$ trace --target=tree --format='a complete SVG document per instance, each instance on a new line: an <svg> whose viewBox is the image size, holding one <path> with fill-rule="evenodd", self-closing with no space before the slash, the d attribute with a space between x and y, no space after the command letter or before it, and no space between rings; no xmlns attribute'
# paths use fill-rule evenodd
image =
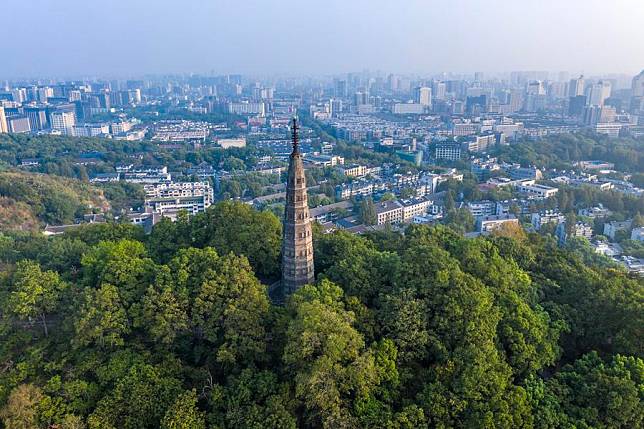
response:
<svg viewBox="0 0 644 429"><path fill-rule="evenodd" d="M81 417L75 415L67 414L59 425L60 429L85 429L86 425Z"/></svg>
<svg viewBox="0 0 644 429"><path fill-rule="evenodd" d="M274 278L278 276L280 264L281 236L281 223L276 216L268 212L257 212L246 204L228 201L212 206L206 212L195 217L192 222L192 241L194 247L213 247L221 254L233 253L246 256L258 275L262 277Z"/></svg>
<svg viewBox="0 0 644 429"><path fill-rule="evenodd" d="M352 326L354 315L343 308L341 288L326 280L322 280L317 286L307 285L291 296L288 306L293 317L287 329L283 361L295 376L295 395L305 408L305 417L309 425L329 427L348 427L356 425L356 417L351 414L351 397L366 399L375 393L376 387L383 382L396 380L397 376L395 369L395 347L390 343L383 346L386 348L380 360L376 358L377 354L376 350L364 350L365 345L362 337Z"/></svg>
<svg viewBox="0 0 644 429"><path fill-rule="evenodd" d="M188 294L186 288L177 288L174 283L171 272L167 266L162 266L159 271L154 285L149 286L141 302L139 316L134 322L134 326L145 329L153 341L168 345L172 344L178 335L188 330L189 326L188 305Z"/></svg>
<svg viewBox="0 0 644 429"><path fill-rule="evenodd" d="M204 413L197 409L197 397L195 389L185 392L179 396L166 412L161 424L161 429L206 429Z"/></svg>
<svg viewBox="0 0 644 429"><path fill-rule="evenodd" d="M459 208L448 211L445 220L446 224L454 228L458 231L464 232L473 231L475 224L475 220L473 216L469 210L465 208Z"/></svg>
<svg viewBox="0 0 644 429"><path fill-rule="evenodd" d="M128 307L142 296L154 277L156 267L153 261L147 255L143 243L132 240L124 239L116 242L104 241L99 243L83 256L82 262L85 284L89 286L98 287L102 284L108 283L116 287L124 305Z"/></svg>
<svg viewBox="0 0 644 429"><path fill-rule="evenodd" d="M13 287L4 311L15 315L21 320L31 320L38 317L42 324L44 335L48 335L47 317L57 309L61 295L67 286L60 278L56 272L50 271L43 272L37 262L26 260L17 263L12 281Z"/></svg>
<svg viewBox="0 0 644 429"><path fill-rule="evenodd" d="M395 195L394 194L390 192L385 192L380 199L381 202L392 201L396 199Z"/></svg>
<svg viewBox="0 0 644 429"><path fill-rule="evenodd" d="M124 345L125 337L130 331L130 324L118 290L114 285L104 283L98 290L88 289L84 291L81 304L75 324L76 337L75 341L78 346L95 345L102 348L111 348Z"/></svg>
<svg viewBox="0 0 644 429"><path fill-rule="evenodd" d="M409 198L414 197L416 193L414 189L409 187L404 187L400 192L400 197L401 199L405 199Z"/></svg>
<svg viewBox="0 0 644 429"><path fill-rule="evenodd" d="M266 288L262 286L253 274L247 259L229 254L220 259L214 254L215 265L206 272L198 286L192 307L192 323L199 336L215 346L217 362L232 367L257 360L263 360L266 347L264 321L270 308ZM213 252L207 249L201 252ZM200 253L194 249L193 253Z"/></svg>
<svg viewBox="0 0 644 429"><path fill-rule="evenodd" d="M207 418L212 427L238 427L258 429L265 428L296 429L296 418L292 413L293 401L288 393L290 388L286 382L280 382L275 372L265 370L261 371L250 368L246 368L237 375L230 376L227 381L226 386L221 388L211 396L212 411Z"/></svg>
<svg viewBox="0 0 644 429"><path fill-rule="evenodd" d="M361 222L366 225L375 225L377 222L377 215L375 207L373 201L370 197L366 197L361 200L360 204L359 217Z"/></svg>
<svg viewBox="0 0 644 429"><path fill-rule="evenodd" d="M162 420L173 406L184 407L186 402L178 405L176 401L183 391L180 381L169 374L162 368L144 364L140 364L130 368L126 376L118 381L113 389L99 401L94 412L88 417L89 429L99 429L115 427L126 429L150 429L159 428ZM190 415L189 410L184 416Z"/></svg>
<svg viewBox="0 0 644 429"><path fill-rule="evenodd" d="M634 357L614 356L610 362L604 363L596 353L592 352L578 360L573 365L565 366L551 381L547 382L548 390L554 393L561 404L562 408L576 427L596 427L629 428L641 427L644 422L644 406L641 400L641 389L644 382L644 361Z"/></svg>
<svg viewBox="0 0 644 429"><path fill-rule="evenodd" d="M11 391L7 402L0 411L0 418L6 428L17 429L36 429L40 428L38 407L40 402L43 398L42 390L32 384L22 384Z"/></svg>

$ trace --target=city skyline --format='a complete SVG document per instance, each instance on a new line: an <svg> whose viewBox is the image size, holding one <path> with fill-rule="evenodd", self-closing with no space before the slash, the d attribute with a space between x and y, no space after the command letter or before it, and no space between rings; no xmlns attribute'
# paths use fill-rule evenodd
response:
<svg viewBox="0 0 644 429"><path fill-rule="evenodd" d="M109 6L72 0L61 2L42 0L37 5L10 0L4 7L7 16L13 16L0 31L5 41L19 36L16 42L4 44L4 63L0 75L1 79L98 76L129 77L152 73L221 73L315 75L336 74L365 69L388 70L397 73L424 74L445 71L468 73L479 71L490 73L505 70L564 70L592 75L611 73L633 75L641 72L644 55L644 28L637 23L644 21L644 4L633 0L622 1L609 7L599 1L542 2L537 8L502 0L445 2L406 1L398 3L355 1L348 4L333 0L319 7L286 0L276 5L257 2L214 1L207 4L193 0L182 2L180 6L168 1L111 2Z"/></svg>

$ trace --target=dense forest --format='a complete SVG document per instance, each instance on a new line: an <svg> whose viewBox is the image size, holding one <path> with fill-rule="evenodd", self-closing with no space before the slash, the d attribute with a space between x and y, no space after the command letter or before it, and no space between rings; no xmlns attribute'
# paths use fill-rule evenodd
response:
<svg viewBox="0 0 644 429"><path fill-rule="evenodd" d="M159 222L148 237L133 225L88 225L61 236L48 238L17 232L0 235L0 420L5 428L128 428L426 428L639 428L644 424L643 281L619 269L595 266L558 247L552 238L516 232L469 240L447 227L410 226L403 235L389 231L359 237L345 233L315 234L316 284L305 286L280 306L271 304L266 287L279 277L280 219L238 203L224 202L193 218Z"/></svg>

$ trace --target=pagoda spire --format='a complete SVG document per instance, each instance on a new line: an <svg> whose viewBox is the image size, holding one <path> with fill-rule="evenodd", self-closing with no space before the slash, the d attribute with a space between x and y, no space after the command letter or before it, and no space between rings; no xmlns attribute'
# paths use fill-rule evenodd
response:
<svg viewBox="0 0 644 429"><path fill-rule="evenodd" d="M293 154L298 153L299 155L299 148L298 129L297 120L295 116L292 120L292 138Z"/></svg>
<svg viewBox="0 0 644 429"><path fill-rule="evenodd" d="M292 140L293 150L290 156L286 192L286 203L283 224L282 257L282 292L285 297L304 285L314 282L314 268L311 224L307 198L306 178L301 155L299 151L298 125L295 117L292 123Z"/></svg>

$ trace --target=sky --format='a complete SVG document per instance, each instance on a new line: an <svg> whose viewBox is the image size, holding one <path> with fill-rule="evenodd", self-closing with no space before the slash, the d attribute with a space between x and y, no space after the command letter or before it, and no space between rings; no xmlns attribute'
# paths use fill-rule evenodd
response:
<svg viewBox="0 0 644 429"><path fill-rule="evenodd" d="M542 70L593 73L615 72L633 75L644 69L644 0L244 0L0 0L0 78L105 76L132 77L144 74L185 73L220 73L310 75L336 74L367 69L406 73Z"/></svg>

